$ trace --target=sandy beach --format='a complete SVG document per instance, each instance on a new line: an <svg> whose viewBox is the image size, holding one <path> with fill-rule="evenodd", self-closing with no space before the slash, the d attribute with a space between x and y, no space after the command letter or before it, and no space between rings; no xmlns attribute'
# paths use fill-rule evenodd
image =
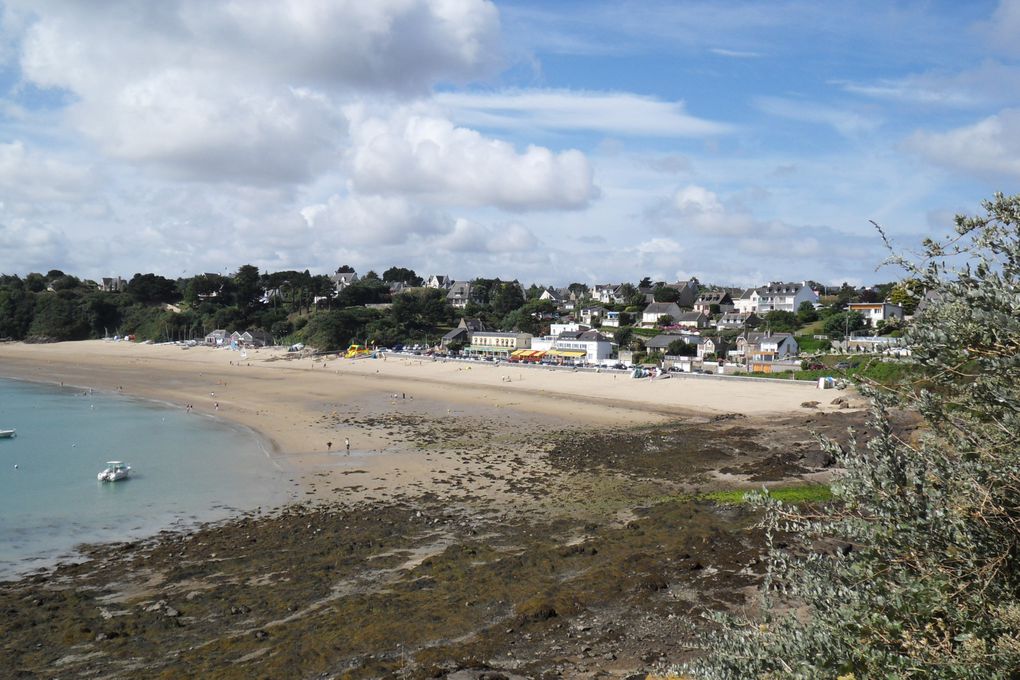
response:
<svg viewBox="0 0 1020 680"><path fill-rule="evenodd" d="M289 353L280 348L251 350L246 353L220 348L96 341L35 345L0 343L0 376L114 392L192 408L193 414L227 419L249 427L265 437L278 465L313 483L314 489L365 488L390 492L409 485L427 486L443 461L423 459L409 438L394 426L409 418L488 423L521 430L571 425L596 428L659 423L677 417L696 419L729 414L765 418L806 412L802 405L821 396L812 384L675 375L667 380L634 379L619 372L575 372L501 363L447 361L390 354L384 358L351 360ZM367 477L351 478L354 467ZM345 441L350 440L351 456L346 453Z"/></svg>
<svg viewBox="0 0 1020 680"><path fill-rule="evenodd" d="M91 341L48 345L0 344L0 376L123 394L191 409L188 417L229 419L260 433L294 500L280 510L246 512L224 522L144 540L84 547L85 560L0 585L0 608L8 613L0 674L137 676L194 677L481 678L494 669L503 677L628 678L655 671L697 649L692 637L706 611L752 606L767 546L751 509L704 499L707 491L799 485L810 488L831 479L833 460L817 443L816 434L838 437L863 424L863 412L831 403L857 397L804 384L691 376L654 381L615 374L401 357L349 360L266 350L242 354L230 350Z"/></svg>

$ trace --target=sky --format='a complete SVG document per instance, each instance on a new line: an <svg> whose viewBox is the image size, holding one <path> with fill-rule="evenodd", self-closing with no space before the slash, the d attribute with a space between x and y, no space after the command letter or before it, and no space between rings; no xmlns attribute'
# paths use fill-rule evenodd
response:
<svg viewBox="0 0 1020 680"><path fill-rule="evenodd" d="M55 269L86 278L154 272L171 278L236 271L241 265L328 274L347 263L362 273L398 266L461 280L482 276L549 285L685 279L744 287L776 280L864 284L900 279L872 222L879 222L900 252L915 252L923 238L951 232L954 214L979 214L983 200L1020 190L1020 0L747 1L232 0L109 0L99 3L14 0L0 4L0 272L21 275Z"/></svg>

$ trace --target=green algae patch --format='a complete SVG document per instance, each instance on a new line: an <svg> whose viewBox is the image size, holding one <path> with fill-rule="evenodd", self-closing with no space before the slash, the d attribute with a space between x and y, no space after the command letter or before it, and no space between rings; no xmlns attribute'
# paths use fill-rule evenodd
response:
<svg viewBox="0 0 1020 680"><path fill-rule="evenodd" d="M812 484L772 488L767 490L768 495L777 500L788 504L819 503L831 501L833 497L831 489L828 485ZM710 492L702 495L702 498L722 504L739 504L746 503L749 494L762 493L760 489L754 490L731 490Z"/></svg>

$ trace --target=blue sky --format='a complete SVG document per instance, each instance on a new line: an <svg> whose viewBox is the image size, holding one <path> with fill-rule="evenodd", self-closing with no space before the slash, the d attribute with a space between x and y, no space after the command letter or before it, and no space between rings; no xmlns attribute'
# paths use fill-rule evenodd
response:
<svg viewBox="0 0 1020 680"><path fill-rule="evenodd" d="M349 263L362 272L397 265L455 277L497 276L547 284L688 278L736 286L781 279L863 283L898 279L899 271L877 268L886 255L869 220L876 220L905 249L951 229L953 214L979 212L981 200L1020 189L1020 2L485 2L481 0L304 0L233 3L186 0L93 4L41 0L3 3L0 43L0 273L61 270L91 278L151 271L174 277L255 264L264 270L305 269L324 274Z"/></svg>

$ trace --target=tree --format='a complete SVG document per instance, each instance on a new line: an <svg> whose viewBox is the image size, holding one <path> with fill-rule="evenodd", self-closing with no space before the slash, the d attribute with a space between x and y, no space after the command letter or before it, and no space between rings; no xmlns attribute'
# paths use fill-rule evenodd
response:
<svg viewBox="0 0 1020 680"><path fill-rule="evenodd" d="M809 301L804 301L799 306L796 313L798 323L801 325L805 325L813 322L818 319L818 313L814 306L814 304Z"/></svg>
<svg viewBox="0 0 1020 680"><path fill-rule="evenodd" d="M777 310L771 310L764 315L764 320L769 330L776 332L794 332L799 326L797 314L792 312Z"/></svg>
<svg viewBox="0 0 1020 680"><path fill-rule="evenodd" d="M679 299L679 291L674 288L664 286L660 286L654 290L653 294L655 302L663 302L667 303L672 302L677 302Z"/></svg>
<svg viewBox="0 0 1020 680"><path fill-rule="evenodd" d="M652 284L651 278L646 276L641 279L638 284L637 288L651 288Z"/></svg>
<svg viewBox="0 0 1020 680"><path fill-rule="evenodd" d="M493 284L491 291L490 304L494 315L501 317L523 306L525 301L520 285L516 282L498 283Z"/></svg>
<svg viewBox="0 0 1020 680"><path fill-rule="evenodd" d="M916 279L907 279L894 285L890 291L889 296L889 302L901 306L905 315L913 315L919 302L924 296L924 288L920 281Z"/></svg>
<svg viewBox="0 0 1020 680"><path fill-rule="evenodd" d="M669 343L666 353L672 356L695 356L697 353L697 346L680 339L676 339Z"/></svg>
<svg viewBox="0 0 1020 680"><path fill-rule="evenodd" d="M260 282L259 269L255 266L247 264L240 267L233 277L234 288L236 295L236 304L245 308L251 308L256 306L262 294L262 289Z"/></svg>
<svg viewBox="0 0 1020 680"><path fill-rule="evenodd" d="M908 331L908 341L925 380L888 389L864 388L873 401L871 436L862 443L827 444L845 471L833 487L834 502L805 512L764 498L766 526L779 527L800 537L800 546L838 546L831 550L806 550L799 556L773 550L763 591L764 616L755 622L715 617L726 626L706 647L711 652L685 669L701 680L776 677L807 678L880 678L1001 679L1020 677L1020 571L1016 567L1020 545L1020 382L1020 196L997 196L979 217L957 217L955 234L943 240L925 240L921 262L892 258L936 296ZM888 416L891 408L906 409L923 418L924 436L908 439L896 435ZM797 605L797 616L780 610L779 604Z"/></svg>
<svg viewBox="0 0 1020 680"><path fill-rule="evenodd" d="M136 301L145 304L151 304L177 302L180 298L177 285L175 281L151 273L145 274L136 273L125 287L125 292Z"/></svg>
<svg viewBox="0 0 1020 680"><path fill-rule="evenodd" d="M421 277L417 276L414 270L401 267L394 266L384 271L382 278L383 282L392 283L398 282L413 286L421 286L423 281Z"/></svg>
<svg viewBox="0 0 1020 680"><path fill-rule="evenodd" d="M838 338L848 337L854 331L865 328L866 323L862 315L856 312L847 311L834 314L828 317L825 321L823 327L824 332L831 337Z"/></svg>

